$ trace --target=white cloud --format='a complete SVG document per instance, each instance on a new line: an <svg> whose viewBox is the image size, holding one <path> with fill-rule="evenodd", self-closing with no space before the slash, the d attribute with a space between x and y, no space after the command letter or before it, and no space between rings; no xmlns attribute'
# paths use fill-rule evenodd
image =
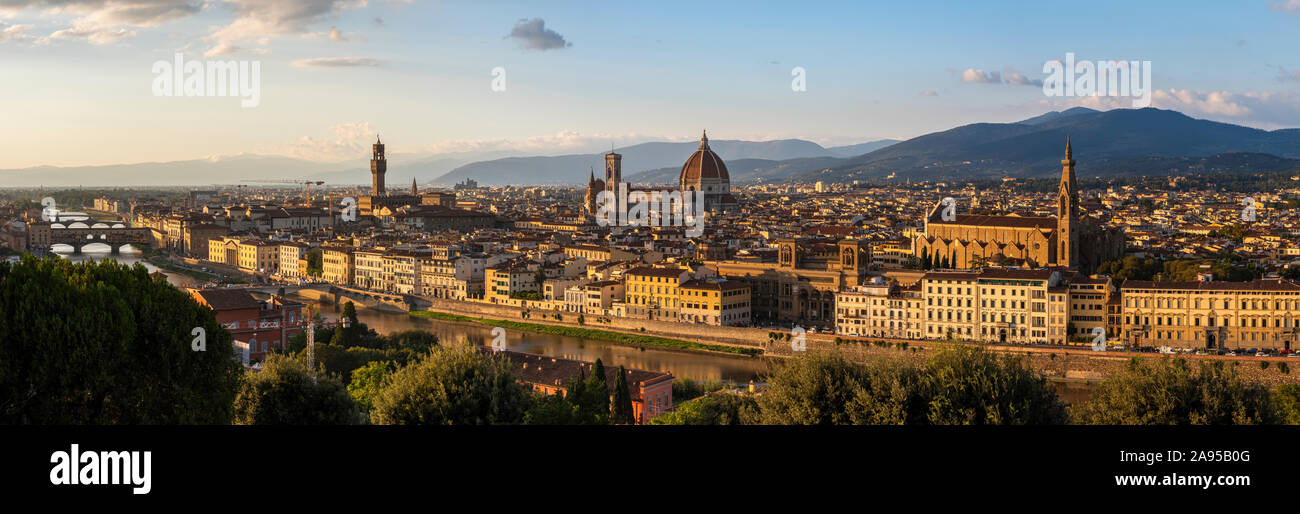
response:
<svg viewBox="0 0 1300 514"><path fill-rule="evenodd" d="M328 129L328 135L324 137L305 136L291 142L258 149L258 153L265 153L283 155L314 161L333 162L362 158L369 154L370 146L376 136L376 132L368 122L352 122L333 126Z"/></svg>
<svg viewBox="0 0 1300 514"><path fill-rule="evenodd" d="M0 43L14 42L14 43L31 41L33 38L28 33L34 26L26 24L9 25L0 20Z"/></svg>
<svg viewBox="0 0 1300 514"><path fill-rule="evenodd" d="M271 36L306 34L310 25L342 11L366 6L366 0L224 0L223 4L233 10L236 18L232 23L217 30L204 38L214 45L205 55L221 55L217 52L236 53L243 50L250 41L265 46Z"/></svg>
<svg viewBox="0 0 1300 514"><path fill-rule="evenodd" d="M1002 83L1001 72L993 71L987 72L981 69L969 68L961 72L961 81L967 83Z"/></svg>
<svg viewBox="0 0 1300 514"><path fill-rule="evenodd" d="M86 19L76 21L73 27L56 31L49 35L49 39L83 39L95 45L103 45L134 37L138 34L134 31L124 28L115 28L90 21Z"/></svg>
<svg viewBox="0 0 1300 514"><path fill-rule="evenodd" d="M1042 80L1038 79L1030 79L1015 70L1014 68L1007 66L1001 71L986 71L982 69L970 68L963 70L960 74L960 80L965 83L1005 84L1012 85L1035 86L1042 87Z"/></svg>
<svg viewBox="0 0 1300 514"><path fill-rule="evenodd" d="M331 58L315 58L296 60L290 64L295 67L372 67L384 65L384 61L372 58L354 57L335 57Z"/></svg>
<svg viewBox="0 0 1300 514"><path fill-rule="evenodd" d="M1283 11L1295 14L1300 15L1300 0L1288 0L1284 1L1280 1L1270 4L1270 9Z"/></svg>

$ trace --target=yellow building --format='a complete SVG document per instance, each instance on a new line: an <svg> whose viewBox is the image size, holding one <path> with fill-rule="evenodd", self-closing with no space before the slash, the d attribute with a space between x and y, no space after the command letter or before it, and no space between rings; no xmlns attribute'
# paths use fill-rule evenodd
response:
<svg viewBox="0 0 1300 514"><path fill-rule="evenodd" d="M349 286L353 285L355 266L353 251L350 247L325 247L322 255L323 279L330 284Z"/></svg>
<svg viewBox="0 0 1300 514"><path fill-rule="evenodd" d="M1123 327L1120 335L1125 343L1144 346L1242 350L1251 349L1297 349L1297 338L1300 334L1300 285L1287 280L1277 279L1246 282L1215 282L1212 277L1201 281L1185 282L1159 282L1126 280L1120 287L1123 310Z"/></svg>
<svg viewBox="0 0 1300 514"><path fill-rule="evenodd" d="M627 317L656 320L677 321L680 316L681 297L679 287L693 277L689 269L681 268L666 268L647 266L642 266L624 272Z"/></svg>
<svg viewBox="0 0 1300 514"><path fill-rule="evenodd" d="M1093 341L1093 329L1100 328L1107 331L1107 337L1115 337L1114 333L1109 331L1107 321L1107 305L1113 291L1112 283L1109 277L1102 276L1097 278L1081 277L1070 278L1068 286L1070 294L1069 299L1069 337L1082 341Z"/></svg>
<svg viewBox="0 0 1300 514"><path fill-rule="evenodd" d="M704 324L718 326L742 326L750 323L750 287L742 281L712 280L689 280L677 287L679 298L677 303L680 307L679 322Z"/></svg>
<svg viewBox="0 0 1300 514"><path fill-rule="evenodd" d="M494 303L510 303L511 295L515 293L536 292L540 294L541 288L537 281L537 269L531 268L525 264L511 261L485 268L485 300Z"/></svg>
<svg viewBox="0 0 1300 514"><path fill-rule="evenodd" d="M752 288L752 316L757 321L780 321L797 323L804 327L822 326L830 329L835 321L835 294L846 288L851 288L867 282L872 253L865 241L856 239L804 238L778 240L778 262L728 260L707 262L707 267L715 270L720 277L746 282Z"/></svg>
<svg viewBox="0 0 1300 514"><path fill-rule="evenodd" d="M1039 344L1062 344L1066 343L1069 289L1064 285L1060 271L992 268L979 271L948 271L927 273L921 280L921 292L925 301L924 334L926 339L952 339L1002 343Z"/></svg>
<svg viewBox="0 0 1300 514"><path fill-rule="evenodd" d="M273 273L277 272L279 267L279 246L265 241L241 241L238 245L238 267L243 270L256 272Z"/></svg>

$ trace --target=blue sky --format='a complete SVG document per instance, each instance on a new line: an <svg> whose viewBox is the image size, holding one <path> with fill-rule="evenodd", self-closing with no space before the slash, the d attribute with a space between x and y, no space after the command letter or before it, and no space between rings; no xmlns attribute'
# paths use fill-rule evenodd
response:
<svg viewBox="0 0 1300 514"><path fill-rule="evenodd" d="M1300 0L1092 2L567 2L306 0L0 0L0 142L0 168L163 161L254 153L333 161L364 157L375 131L383 135L393 154L507 150L549 154L589 151L648 140L691 140L705 127L715 139L805 138L828 146L918 135L973 122L1006 122L1077 105L1110 108L1128 105L1114 98L1048 98L1038 86L963 82L963 71L978 70L1042 81L1044 62L1074 53L1079 60L1151 60L1156 107L1177 109L1190 115L1270 129L1300 124ZM192 60L260 61L260 104L244 109L237 98L154 97L152 64L180 52ZM806 69L807 91L791 91L791 69ZM492 91L492 68L505 69L505 92Z"/></svg>

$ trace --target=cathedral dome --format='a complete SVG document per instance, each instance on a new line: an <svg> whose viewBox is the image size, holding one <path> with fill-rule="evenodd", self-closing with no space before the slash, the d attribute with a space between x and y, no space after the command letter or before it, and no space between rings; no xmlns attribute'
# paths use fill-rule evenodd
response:
<svg viewBox="0 0 1300 514"><path fill-rule="evenodd" d="M683 186L697 185L704 181L716 181L729 182L729 176L727 168L723 160L709 148L706 132L701 139L699 148L687 159L680 173L680 181Z"/></svg>

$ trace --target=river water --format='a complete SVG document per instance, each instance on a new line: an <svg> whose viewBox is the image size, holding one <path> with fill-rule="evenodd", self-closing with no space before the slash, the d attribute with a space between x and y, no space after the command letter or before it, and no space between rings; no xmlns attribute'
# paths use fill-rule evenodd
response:
<svg viewBox="0 0 1300 514"><path fill-rule="evenodd" d="M536 354L593 362L599 358L607 366L623 366L628 368L664 372L697 380L721 380L743 384L751 380L760 381L769 368L769 359L670 350L651 347L641 349L592 339L509 330L506 336L506 345L509 349ZM382 334L415 329L434 333L442 341L466 341L478 345L486 344L491 338L492 327L475 323L467 323L411 317L407 314L360 307L356 310L359 321ZM59 254L75 262L111 258L125 264L140 263L152 272L159 271L156 267L140 259L139 252L127 248L118 256L109 255L107 251L99 252L88 251L79 255ZM1052 382L1064 402L1076 403L1088 400L1093 386L1088 384L1069 382ZM321 307L322 312L337 314L342 308L327 301L320 301L294 294L293 299ZM196 280L183 275L164 272L171 284L182 287L199 285Z"/></svg>

